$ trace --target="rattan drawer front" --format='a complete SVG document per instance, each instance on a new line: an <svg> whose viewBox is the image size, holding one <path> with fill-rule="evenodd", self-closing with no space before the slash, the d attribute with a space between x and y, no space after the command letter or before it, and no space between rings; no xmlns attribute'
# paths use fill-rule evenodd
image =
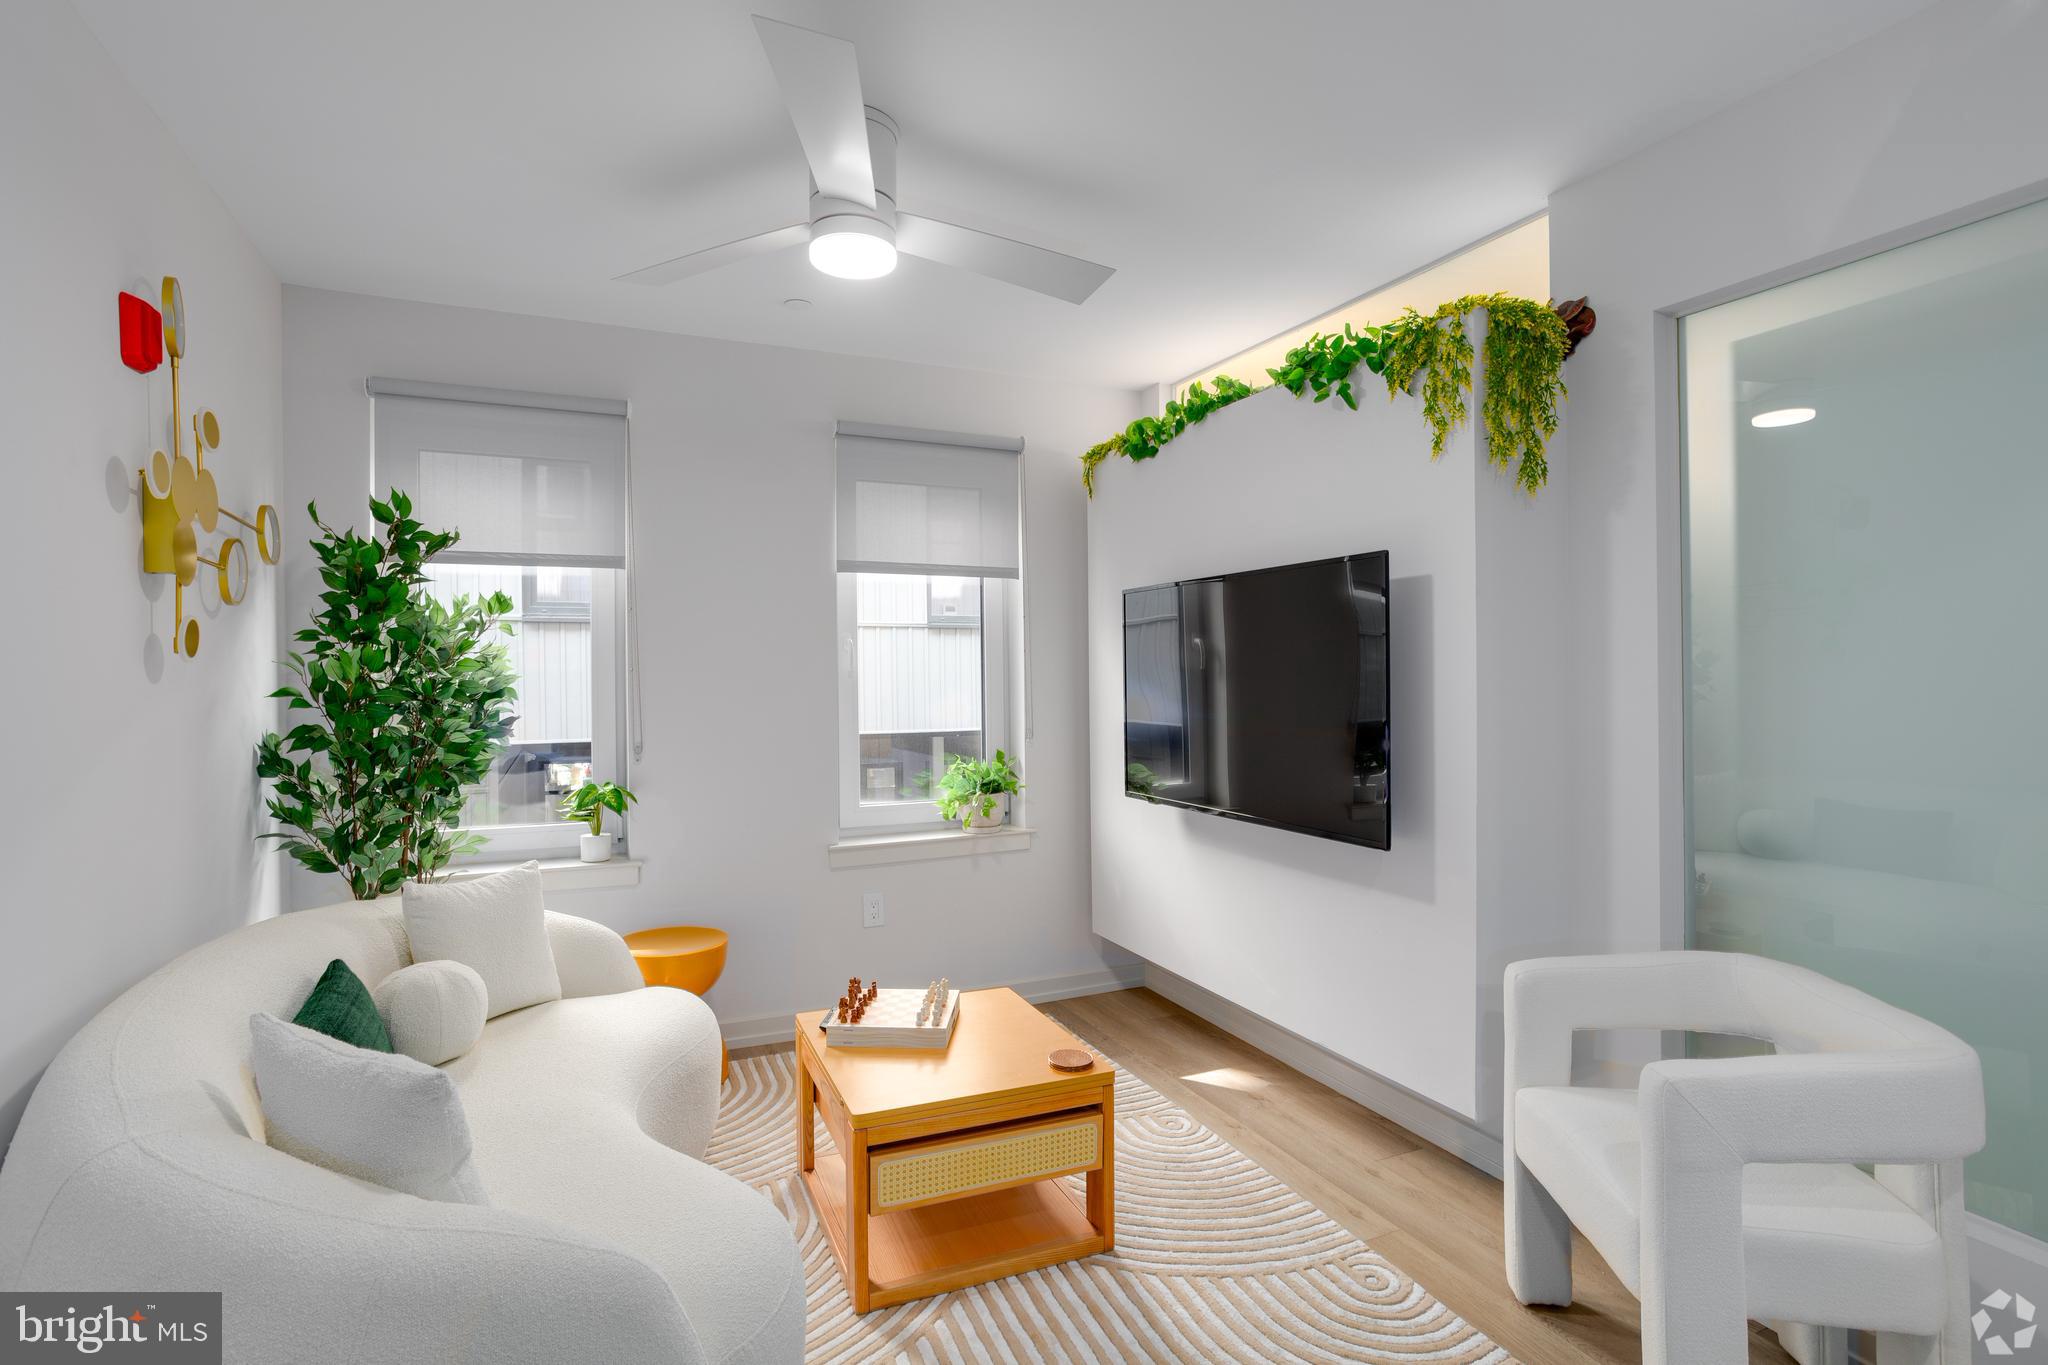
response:
<svg viewBox="0 0 2048 1365"><path fill-rule="evenodd" d="M870 1155L870 1212L879 1213L1095 1169L1103 1157L1100 1111L992 1128L885 1149Z"/></svg>

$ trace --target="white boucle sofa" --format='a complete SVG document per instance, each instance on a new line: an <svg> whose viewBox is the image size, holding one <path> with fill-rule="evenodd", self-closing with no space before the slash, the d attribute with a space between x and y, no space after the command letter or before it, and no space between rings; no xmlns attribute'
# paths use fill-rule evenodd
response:
<svg viewBox="0 0 2048 1365"><path fill-rule="evenodd" d="M463 1098L488 1207L425 1200L346 1177L269 1148L250 1067L249 1014L265 1010L289 1019L330 960L339 956L371 986L412 959L397 901L297 912L246 927L184 954L116 999L65 1047L39 1083L0 1174L0 1290L222 1290L224 1351L230 1361L653 1363L799 1362L803 1350L804 1280L791 1229L766 1197L702 1163L717 1109L721 1044L711 1011L692 994L644 985L622 940L602 925L550 912L547 923L565 997L491 1019L474 1050L446 1065Z"/></svg>

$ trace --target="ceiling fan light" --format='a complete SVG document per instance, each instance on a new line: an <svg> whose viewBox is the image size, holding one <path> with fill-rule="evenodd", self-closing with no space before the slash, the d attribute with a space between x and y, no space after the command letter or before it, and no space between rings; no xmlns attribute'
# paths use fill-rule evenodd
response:
<svg viewBox="0 0 2048 1365"><path fill-rule="evenodd" d="M872 220L849 216L837 216L815 222L808 250L810 264L823 273L844 279L865 280L885 276L895 269L897 253L892 234L884 224Z"/></svg>

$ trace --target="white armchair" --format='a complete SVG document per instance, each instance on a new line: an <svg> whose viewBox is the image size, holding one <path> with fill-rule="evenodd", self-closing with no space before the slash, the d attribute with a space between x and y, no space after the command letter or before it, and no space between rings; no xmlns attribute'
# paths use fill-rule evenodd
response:
<svg viewBox="0 0 2048 1365"><path fill-rule="evenodd" d="M1877 1331L1881 1365L1964 1365L1971 1358L1961 1163L1984 1144L1983 1086L1976 1052L1946 1030L1805 969L1742 953L1669 952L1530 960L1510 965L1505 976L1504 1156L1507 1278L1521 1303L1564 1305L1572 1300L1570 1228L1576 1225L1641 1301L1645 1365L1724 1365L1747 1360L1746 1319L1773 1322L1791 1353L1812 1365L1842 1359L1847 1327ZM1776 1045L1776 1056L1660 1061L1644 1068L1639 1091L1570 1085L1574 1029L1682 1029L1759 1038Z"/></svg>

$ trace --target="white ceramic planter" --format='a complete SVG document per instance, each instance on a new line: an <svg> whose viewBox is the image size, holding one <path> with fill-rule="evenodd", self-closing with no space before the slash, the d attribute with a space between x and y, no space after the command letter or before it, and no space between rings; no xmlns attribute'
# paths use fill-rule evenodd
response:
<svg viewBox="0 0 2048 1365"><path fill-rule="evenodd" d="M616 835L609 832L597 834L584 834L579 837L579 855L582 863L600 863L609 861L613 855Z"/></svg>
<svg viewBox="0 0 2048 1365"><path fill-rule="evenodd" d="M966 828L978 829L999 827L1005 823L1007 815L1007 797L999 797L991 813L986 816L980 815L978 806L970 811L964 811Z"/></svg>

